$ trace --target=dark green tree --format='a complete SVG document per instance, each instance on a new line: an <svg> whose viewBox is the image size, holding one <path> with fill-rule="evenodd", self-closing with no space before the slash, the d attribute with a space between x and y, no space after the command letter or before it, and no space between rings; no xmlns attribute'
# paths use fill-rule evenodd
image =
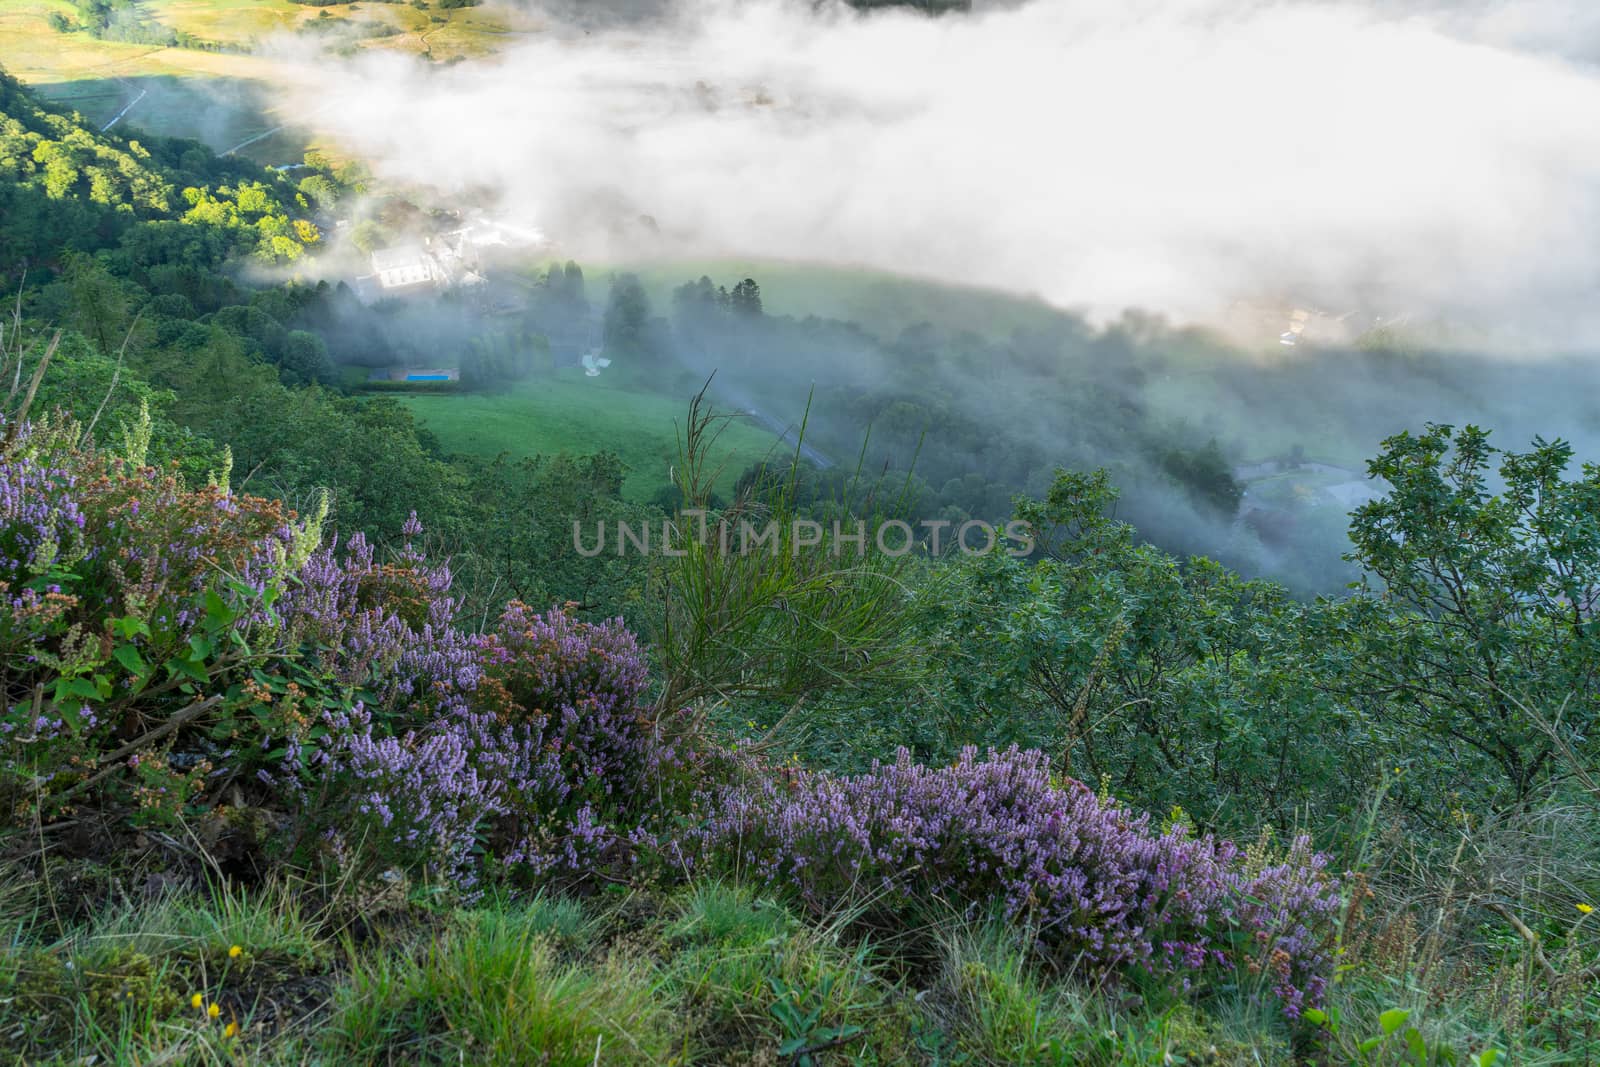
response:
<svg viewBox="0 0 1600 1067"><path fill-rule="evenodd" d="M622 356L649 357L656 354L650 336L651 305L648 296L636 275L624 274L617 277L612 286L603 321L604 348L608 353Z"/></svg>
<svg viewBox="0 0 1600 1067"><path fill-rule="evenodd" d="M1367 574L1365 595L1350 603L1328 645L1338 658L1325 675L1340 693L1381 699L1394 722L1396 746L1428 745L1428 758L1414 761L1428 776L1432 795L1520 803L1566 772L1563 753L1593 756L1600 699L1600 469L1586 463L1570 478L1574 449L1565 442L1536 439L1528 452L1499 452L1482 429L1430 424L1421 435L1403 433L1387 439L1368 472L1391 487L1386 495L1357 509L1353 516L1351 557Z"/></svg>
<svg viewBox="0 0 1600 1067"><path fill-rule="evenodd" d="M759 318L763 313L762 299L758 283L753 278L746 278L737 284L729 295L729 306L731 311L737 315L752 318Z"/></svg>

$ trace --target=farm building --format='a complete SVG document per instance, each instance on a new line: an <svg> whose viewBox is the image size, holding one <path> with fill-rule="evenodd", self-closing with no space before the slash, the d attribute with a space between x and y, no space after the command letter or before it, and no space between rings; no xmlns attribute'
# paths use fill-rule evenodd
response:
<svg viewBox="0 0 1600 1067"><path fill-rule="evenodd" d="M369 380L373 381L402 382L459 382L460 373L458 368L436 368L432 369L414 368L379 368L372 371Z"/></svg>
<svg viewBox="0 0 1600 1067"><path fill-rule="evenodd" d="M436 284L445 280L445 275L435 257L421 246L410 245L374 251L371 256L371 265L381 287L386 290L401 289L424 284Z"/></svg>

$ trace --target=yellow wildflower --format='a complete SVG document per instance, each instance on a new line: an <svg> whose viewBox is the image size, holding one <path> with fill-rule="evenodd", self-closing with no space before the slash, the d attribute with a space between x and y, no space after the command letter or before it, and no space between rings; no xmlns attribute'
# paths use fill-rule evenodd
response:
<svg viewBox="0 0 1600 1067"><path fill-rule="evenodd" d="M209 1017L214 1019L220 1016L220 1005L213 1003L207 1007L207 1013Z"/></svg>
<svg viewBox="0 0 1600 1067"><path fill-rule="evenodd" d="M242 953L242 947L236 944L229 947L228 954L230 958L238 958Z"/></svg>
<svg viewBox="0 0 1600 1067"><path fill-rule="evenodd" d="M202 1007L204 1002L204 997L200 993L196 993L191 996L191 1006L197 1009Z"/></svg>
<svg viewBox="0 0 1600 1067"><path fill-rule="evenodd" d="M239 1029L237 1022L230 1022L225 1028L224 1033L224 1037L231 1038L237 1034Z"/></svg>
<svg viewBox="0 0 1600 1067"><path fill-rule="evenodd" d="M1578 903L1576 906L1580 913L1587 915L1594 911L1594 907L1587 903Z"/></svg>

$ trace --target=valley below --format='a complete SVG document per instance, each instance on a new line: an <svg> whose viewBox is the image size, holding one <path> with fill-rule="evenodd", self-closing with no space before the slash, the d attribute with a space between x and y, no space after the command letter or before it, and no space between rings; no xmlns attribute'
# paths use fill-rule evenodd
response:
<svg viewBox="0 0 1600 1067"><path fill-rule="evenodd" d="M0 1063L1171 1067L1562 1067L1600 1063L1600 257L1589 231L1600 214L1600 89L1587 8L1560 0L1186 0L0 0L0 985Z"/></svg>

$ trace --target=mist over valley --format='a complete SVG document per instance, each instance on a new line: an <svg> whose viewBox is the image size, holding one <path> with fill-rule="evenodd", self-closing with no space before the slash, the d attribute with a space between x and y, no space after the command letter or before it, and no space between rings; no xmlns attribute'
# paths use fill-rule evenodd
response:
<svg viewBox="0 0 1600 1067"><path fill-rule="evenodd" d="M10 0L0 5L0 917L0 1062L681 1065L1476 1067L1600 1064L1600 7L1576 0Z"/></svg>

